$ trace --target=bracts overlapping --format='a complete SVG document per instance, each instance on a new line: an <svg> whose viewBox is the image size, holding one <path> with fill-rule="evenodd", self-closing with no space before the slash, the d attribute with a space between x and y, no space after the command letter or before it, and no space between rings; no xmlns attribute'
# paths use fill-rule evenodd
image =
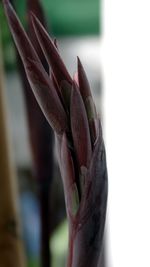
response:
<svg viewBox="0 0 150 267"><path fill-rule="evenodd" d="M53 41L45 30L36 16L31 14L32 25L37 38L36 42L39 42L49 66L49 75L45 70L35 50L23 28L13 8L8 0L4 0L3 2L10 29L24 66L27 77L36 99L50 125L54 131L56 139L59 165L63 182L69 228L69 246L67 267L97 267L102 246L107 204L107 189L108 185L107 176L106 158L100 118L97 113L87 78L83 67L78 57L78 63L77 72L72 79L65 66L60 56L56 40Z"/></svg>

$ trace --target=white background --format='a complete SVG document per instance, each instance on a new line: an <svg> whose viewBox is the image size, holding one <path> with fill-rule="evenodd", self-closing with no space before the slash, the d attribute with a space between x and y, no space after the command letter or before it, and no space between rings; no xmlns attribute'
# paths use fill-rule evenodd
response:
<svg viewBox="0 0 150 267"><path fill-rule="evenodd" d="M101 41L100 52L100 59L103 70L104 88L104 123L108 165L109 181L108 235L109 257L108 267L150 267L150 0L103 0L103 37Z"/></svg>

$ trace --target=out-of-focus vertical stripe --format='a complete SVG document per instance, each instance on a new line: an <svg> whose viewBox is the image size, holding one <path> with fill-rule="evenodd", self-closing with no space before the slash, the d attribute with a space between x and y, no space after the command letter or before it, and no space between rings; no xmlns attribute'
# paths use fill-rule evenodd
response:
<svg viewBox="0 0 150 267"><path fill-rule="evenodd" d="M18 205L18 201L17 186L15 170L12 159L11 147L10 142L8 124L8 117L7 112L5 91L4 82L4 76L2 62L2 52L0 46L0 266L9 267L25 267L25 260L23 250L23 245L21 237L20 224L18 212L19 212Z"/></svg>

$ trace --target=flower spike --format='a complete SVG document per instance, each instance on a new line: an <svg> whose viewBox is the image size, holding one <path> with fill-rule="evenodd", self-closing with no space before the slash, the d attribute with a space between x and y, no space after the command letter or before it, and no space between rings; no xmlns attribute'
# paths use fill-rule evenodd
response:
<svg viewBox="0 0 150 267"><path fill-rule="evenodd" d="M24 65L28 79L36 98L44 113L55 132L57 147L59 165L63 182L69 226L69 253L67 266L72 267L97 267L103 242L103 236L106 212L107 198L107 171L105 151L100 120L97 115L89 84L83 66L78 58L78 71L73 80L73 82L58 52L56 41L53 42L35 15L32 15L32 21L37 38L52 71L49 77L44 69L37 55L8 0L3 1L10 28Z"/></svg>

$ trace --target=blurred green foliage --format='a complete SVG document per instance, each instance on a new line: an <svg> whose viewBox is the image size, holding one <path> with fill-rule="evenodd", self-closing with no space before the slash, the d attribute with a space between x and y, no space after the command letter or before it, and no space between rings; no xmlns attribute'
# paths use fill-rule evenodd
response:
<svg viewBox="0 0 150 267"><path fill-rule="evenodd" d="M99 24L99 20L100 14L99 15L100 4L100 0L40 0L45 12L49 26L55 36L73 35L82 35L99 34L100 30ZM25 0L19 1L21 0L15 0L17 9L17 13L23 18L24 18L26 2Z"/></svg>
<svg viewBox="0 0 150 267"><path fill-rule="evenodd" d="M28 259L28 263L27 267L39 267L40 265L38 260L36 259Z"/></svg>
<svg viewBox="0 0 150 267"><path fill-rule="evenodd" d="M66 259L68 247L68 227L66 219L55 231L52 236L50 242L50 246L52 254L52 267L65 267L66 265ZM30 259L28 259L28 267L39 267L40 265L39 260L34 258Z"/></svg>
<svg viewBox="0 0 150 267"><path fill-rule="evenodd" d="M14 48L12 44L11 36L9 31L8 28L5 16L3 11L2 4L0 4L0 30L1 38L0 38L2 42L3 54L4 63L8 70L9 69L13 69L14 67L15 57L15 53Z"/></svg>
<svg viewBox="0 0 150 267"><path fill-rule="evenodd" d="M52 30L55 35L82 35L99 34L100 29L99 24L99 11L100 1L98 0L50 0L52 1L44 0L43 3L47 17L49 25L51 25Z"/></svg>
<svg viewBox="0 0 150 267"><path fill-rule="evenodd" d="M65 267L66 265L66 259L68 247L68 226L67 221L64 221L56 230L53 235L51 239L50 248L51 246L52 258L52 266L55 267Z"/></svg>

